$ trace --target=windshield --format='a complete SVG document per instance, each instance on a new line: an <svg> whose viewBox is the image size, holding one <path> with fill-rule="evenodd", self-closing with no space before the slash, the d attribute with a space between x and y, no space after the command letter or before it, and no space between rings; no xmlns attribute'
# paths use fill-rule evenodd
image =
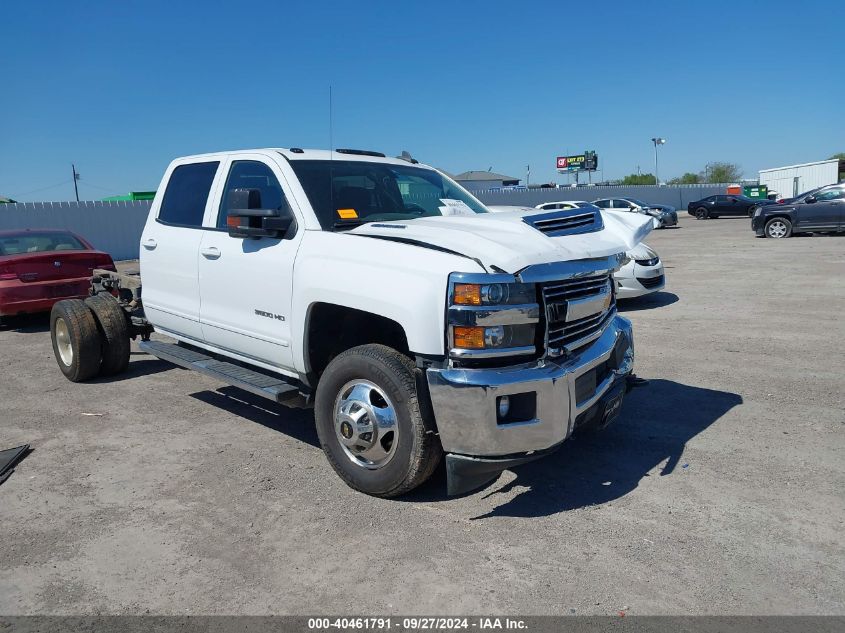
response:
<svg viewBox="0 0 845 633"><path fill-rule="evenodd" d="M628 198L627 200L641 207L648 207L649 205L642 201L637 199L632 198Z"/></svg>
<svg viewBox="0 0 845 633"><path fill-rule="evenodd" d="M477 213L488 213L487 209L457 184L433 170L419 167L360 161L292 160L291 164L324 230L341 230L374 221L408 220L428 216L471 215Z"/></svg>
<svg viewBox="0 0 845 633"><path fill-rule="evenodd" d="M595 211L600 211L601 209L597 206L591 203L587 202L577 202L575 203L578 208L587 209Z"/></svg>

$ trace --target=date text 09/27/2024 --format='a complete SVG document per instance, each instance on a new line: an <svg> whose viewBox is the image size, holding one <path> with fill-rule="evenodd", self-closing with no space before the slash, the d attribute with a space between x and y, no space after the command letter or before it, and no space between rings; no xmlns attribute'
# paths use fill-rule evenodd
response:
<svg viewBox="0 0 845 633"><path fill-rule="evenodd" d="M401 631L438 630L523 630L528 627L524 620L516 618L482 617L469 618L459 617L448 618L442 617L351 617L349 618L309 618L308 623L308 630L397 630Z"/></svg>

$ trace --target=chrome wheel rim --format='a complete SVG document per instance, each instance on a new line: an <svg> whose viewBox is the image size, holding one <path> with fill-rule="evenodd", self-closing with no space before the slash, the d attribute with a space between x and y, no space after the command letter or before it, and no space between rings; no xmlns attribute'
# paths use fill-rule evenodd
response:
<svg viewBox="0 0 845 633"><path fill-rule="evenodd" d="M70 366L73 361L73 349L68 329L66 323L62 318L58 318L55 323L55 334L56 346L63 365Z"/></svg>
<svg viewBox="0 0 845 633"><path fill-rule="evenodd" d="M352 463L369 470L377 470L388 464L394 456L398 442L398 426L396 409L384 391L372 382L358 379L346 383L339 392L334 405L334 425L337 438L342 449Z"/></svg>
<svg viewBox="0 0 845 633"><path fill-rule="evenodd" d="M779 221L775 221L769 225L769 229L768 230L770 237L777 238L781 238L785 236L787 229L784 223Z"/></svg>

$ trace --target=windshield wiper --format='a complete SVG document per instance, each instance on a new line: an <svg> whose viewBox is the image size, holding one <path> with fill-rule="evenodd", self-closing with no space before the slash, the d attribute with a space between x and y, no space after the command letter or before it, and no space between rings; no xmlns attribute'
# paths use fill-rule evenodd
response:
<svg viewBox="0 0 845 633"><path fill-rule="evenodd" d="M362 225L370 222L369 220L361 219L354 220L347 220L340 222L336 222L332 225L334 229L348 229L355 228Z"/></svg>

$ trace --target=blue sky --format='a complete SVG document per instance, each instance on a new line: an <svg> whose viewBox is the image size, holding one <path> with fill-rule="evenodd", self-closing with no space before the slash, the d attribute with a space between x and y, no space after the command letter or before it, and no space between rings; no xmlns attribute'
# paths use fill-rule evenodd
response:
<svg viewBox="0 0 845 633"><path fill-rule="evenodd" d="M605 2L276 2L152 1L142 2L6 2L0 12L4 26L0 67L0 194L24 200L72 200L71 163L81 172L80 197L86 199L157 187L166 164L175 156L224 149L276 146L328 147L328 85L334 88L334 146L375 149L394 155L405 149L419 159L453 172L487 168L523 178L530 163L532 182L560 180L553 163L557 154L596 149L605 179L653 169L652 136L669 139L661 150L660 175L664 178L702 169L706 161L735 161L752 178L760 168L818 160L845 149L845 86L842 53L845 2Z"/></svg>

